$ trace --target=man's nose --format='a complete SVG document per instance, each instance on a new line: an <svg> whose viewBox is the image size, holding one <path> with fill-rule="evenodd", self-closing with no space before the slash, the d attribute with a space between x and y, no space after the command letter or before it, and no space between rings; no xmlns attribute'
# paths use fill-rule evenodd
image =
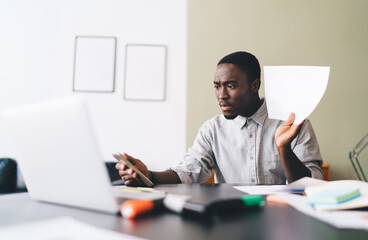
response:
<svg viewBox="0 0 368 240"><path fill-rule="evenodd" d="M218 93L218 98L221 99L227 99L229 96L227 91L226 88L222 87L222 89L221 87Z"/></svg>

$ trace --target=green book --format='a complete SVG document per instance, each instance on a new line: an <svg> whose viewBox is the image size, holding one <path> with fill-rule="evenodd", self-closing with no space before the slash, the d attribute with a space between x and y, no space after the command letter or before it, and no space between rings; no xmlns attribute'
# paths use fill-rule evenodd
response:
<svg viewBox="0 0 368 240"><path fill-rule="evenodd" d="M350 188L345 188L338 188L328 189L318 193L311 195L307 196L306 200L309 204L313 205L322 204L338 204L349 201L355 198L360 196L360 189L356 187Z"/></svg>

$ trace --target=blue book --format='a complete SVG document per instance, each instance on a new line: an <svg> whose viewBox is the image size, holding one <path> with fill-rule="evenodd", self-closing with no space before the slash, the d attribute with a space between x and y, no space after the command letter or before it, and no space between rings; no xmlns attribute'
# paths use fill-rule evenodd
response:
<svg viewBox="0 0 368 240"><path fill-rule="evenodd" d="M360 196L360 189L356 187L352 188L337 188L325 190L323 191L306 197L307 202L312 205L321 204L338 204L349 201L355 198Z"/></svg>

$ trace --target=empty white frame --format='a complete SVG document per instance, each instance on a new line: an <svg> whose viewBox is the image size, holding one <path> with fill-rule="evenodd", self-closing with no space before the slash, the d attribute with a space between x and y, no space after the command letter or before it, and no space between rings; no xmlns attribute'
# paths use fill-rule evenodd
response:
<svg viewBox="0 0 368 240"><path fill-rule="evenodd" d="M125 61L126 65L125 72L124 99L129 100L137 100L160 101L165 100L166 63L166 46L160 45L150 45L128 44L126 47L126 57Z"/></svg>
<svg viewBox="0 0 368 240"><path fill-rule="evenodd" d="M74 68L73 91L92 92L113 92L114 90L115 67L116 45L116 37L99 37L77 36L75 39L75 55Z"/></svg>

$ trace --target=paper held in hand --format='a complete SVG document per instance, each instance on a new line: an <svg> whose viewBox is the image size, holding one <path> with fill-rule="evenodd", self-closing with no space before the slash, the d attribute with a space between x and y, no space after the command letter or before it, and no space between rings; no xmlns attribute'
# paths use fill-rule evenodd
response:
<svg viewBox="0 0 368 240"><path fill-rule="evenodd" d="M299 124L312 113L320 101L326 89L330 71L330 67L324 66L264 66L265 93L269 118L283 120L287 120L290 114L291 113L295 113L295 124Z"/></svg>

